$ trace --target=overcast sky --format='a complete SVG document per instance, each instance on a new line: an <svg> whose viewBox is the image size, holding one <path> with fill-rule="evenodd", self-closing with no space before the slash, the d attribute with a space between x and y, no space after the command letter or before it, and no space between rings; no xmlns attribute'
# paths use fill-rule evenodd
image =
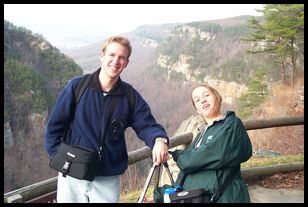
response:
<svg viewBox="0 0 308 207"><path fill-rule="evenodd" d="M246 15L260 16L262 13L255 10L264 8L262 4L4 4L4 19L9 21L17 26L22 26L34 32L42 35L52 42L52 39L73 36L105 36L124 33L132 30L141 25L146 24L183 23L195 21L200 21L218 19Z"/></svg>

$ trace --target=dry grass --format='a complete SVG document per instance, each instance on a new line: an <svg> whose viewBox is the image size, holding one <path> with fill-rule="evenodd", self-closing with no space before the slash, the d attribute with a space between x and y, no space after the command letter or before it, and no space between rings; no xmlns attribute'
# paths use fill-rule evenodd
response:
<svg viewBox="0 0 308 207"><path fill-rule="evenodd" d="M303 79L299 79L297 83L294 88L289 86L283 85L273 85L270 90L270 95L267 100L254 110L252 119L272 118L296 115L304 115L304 105L303 100L304 92L303 94L304 84ZM288 155L293 154L304 153L304 126L303 125L297 126L280 127L258 130L253 130L247 131L250 137L252 142L254 151L259 149L266 150L272 150L278 152L282 155Z"/></svg>
<svg viewBox="0 0 308 207"><path fill-rule="evenodd" d="M241 164L241 167L242 169L255 167L264 166L269 166L273 165L290 163L299 162L303 162L304 160L304 154L296 154L294 155L283 156L273 157L252 157L246 162Z"/></svg>
<svg viewBox="0 0 308 207"><path fill-rule="evenodd" d="M130 192L125 194L121 194L120 199L120 203L137 203L138 200L140 195L141 195L143 189L138 190L132 191ZM145 197L150 198L153 196L154 185L150 185L147 190Z"/></svg>

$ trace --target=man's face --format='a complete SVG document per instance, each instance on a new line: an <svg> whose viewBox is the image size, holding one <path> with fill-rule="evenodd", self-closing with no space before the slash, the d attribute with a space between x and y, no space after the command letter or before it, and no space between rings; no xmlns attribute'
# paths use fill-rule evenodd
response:
<svg viewBox="0 0 308 207"><path fill-rule="evenodd" d="M109 44L106 48L105 53L101 52L100 53L100 58L102 62L102 68L107 76L111 78L111 79L119 77L121 73L127 65L129 61L128 56L129 53L127 48L115 42Z"/></svg>

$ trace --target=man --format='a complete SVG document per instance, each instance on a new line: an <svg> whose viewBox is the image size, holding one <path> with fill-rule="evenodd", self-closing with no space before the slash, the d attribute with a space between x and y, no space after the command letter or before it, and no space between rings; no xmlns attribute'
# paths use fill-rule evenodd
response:
<svg viewBox="0 0 308 207"><path fill-rule="evenodd" d="M147 103L137 91L133 88L134 96L134 104L132 112L130 113L128 101L125 90L127 84L121 80L120 75L128 64L132 49L128 39L120 36L115 36L107 39L103 44L100 53L101 67L91 75L88 85L77 106L76 106L73 123L68 138L68 143L78 145L89 148L93 150L100 151L100 146L102 146L102 157L97 174L93 181L80 180L69 176L63 177L60 172L58 177L57 202L118 202L120 195L120 175L124 173L128 166L128 158L124 135L125 129L130 126L134 129L138 137L144 141L146 145L152 148L152 156L154 164L158 165L168 159L168 146L169 140L166 132L162 126L156 122ZM73 101L73 91L81 77L78 77L73 79L65 86L56 103L47 125L45 137L45 147L49 155L50 159L54 156L61 141L65 127L71 115L71 108ZM112 98L120 95L120 99L111 117L108 122L106 121L110 107ZM114 123L118 125L114 134ZM103 128L106 131L104 136L101 135Z"/></svg>

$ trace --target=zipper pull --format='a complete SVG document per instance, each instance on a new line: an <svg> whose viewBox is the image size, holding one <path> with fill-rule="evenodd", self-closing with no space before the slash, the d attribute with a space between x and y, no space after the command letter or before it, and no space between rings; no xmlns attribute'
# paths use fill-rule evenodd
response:
<svg viewBox="0 0 308 207"><path fill-rule="evenodd" d="M99 156L99 161L103 160L102 159L102 155L103 149L102 151L102 146L100 146L99 153L98 152Z"/></svg>

